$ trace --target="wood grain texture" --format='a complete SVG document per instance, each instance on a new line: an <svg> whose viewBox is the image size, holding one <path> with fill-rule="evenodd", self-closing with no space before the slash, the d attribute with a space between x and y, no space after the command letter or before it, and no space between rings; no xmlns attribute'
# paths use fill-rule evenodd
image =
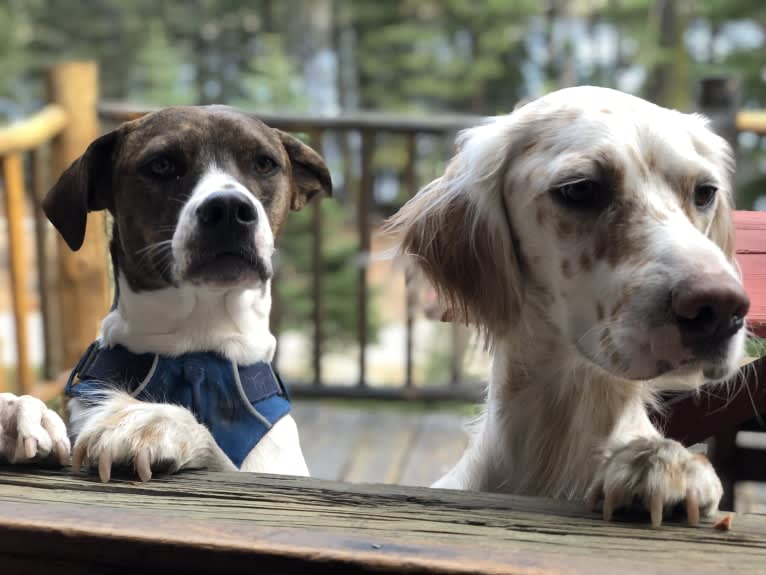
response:
<svg viewBox="0 0 766 575"><path fill-rule="evenodd" d="M737 258L742 272L744 284L751 300L751 306L747 319L749 329L755 334L761 337L766 337L766 212L736 211L734 215L734 222L736 230L736 246Z"/></svg>
<svg viewBox="0 0 766 575"><path fill-rule="evenodd" d="M462 413L448 410L437 412L414 409L398 409L380 406L335 405L322 402L299 400L294 403L292 414L298 424L303 452L313 477L332 480L428 486L442 476L461 456L467 444L467 435L464 430L466 418Z"/></svg>
<svg viewBox="0 0 766 575"><path fill-rule="evenodd" d="M21 154L17 152L6 153L2 158L2 177L4 184L4 198L7 223L12 300L16 348L17 393L28 393L32 390L33 376L29 362L29 343L27 326L28 308L27 287L28 271L27 266L25 233L23 229L25 214L24 168Z"/></svg>
<svg viewBox="0 0 766 575"><path fill-rule="evenodd" d="M49 105L32 116L11 124L0 129L0 155L12 152L31 151L47 143L67 126L69 119L66 112L62 107L55 105Z"/></svg>
<svg viewBox="0 0 766 575"><path fill-rule="evenodd" d="M105 217L103 212L92 212L88 215L85 240L79 252L72 252L57 233L57 272L58 326L61 332L52 335L54 341L60 342L61 369L71 369L97 334L99 326L110 305L110 291L108 273L107 241L105 231ZM100 133L96 107L98 100L98 72L95 62L67 62L52 66L47 75L49 100L62 108L69 119L67 126L52 143L52 174L55 179L75 160Z"/></svg>
<svg viewBox="0 0 766 575"><path fill-rule="evenodd" d="M71 476L67 470L30 472L6 467L0 470L0 565L18 571L68 573L198 573L203 572L334 573L631 573L682 573L761 572L766 564L766 516L736 516L730 532L714 531L710 520L696 528L670 522L658 530L647 527L645 518L606 523L579 504L520 497L414 488L343 484L324 481L250 474L189 472L171 477L159 477L146 484L118 480L103 485L94 477Z"/></svg>

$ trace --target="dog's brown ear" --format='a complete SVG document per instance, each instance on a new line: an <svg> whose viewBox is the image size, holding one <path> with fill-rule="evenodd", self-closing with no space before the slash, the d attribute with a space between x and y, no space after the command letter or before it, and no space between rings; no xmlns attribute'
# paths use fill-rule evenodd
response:
<svg viewBox="0 0 766 575"><path fill-rule="evenodd" d="M47 194L42 205L45 214L73 251L77 251L82 245L85 235L88 212L106 209L110 206L110 197L109 193L113 154L117 138L117 130L104 135L92 142L82 156L76 160L63 172L58 181Z"/></svg>
<svg viewBox="0 0 766 575"><path fill-rule="evenodd" d="M332 184L330 172L321 156L311 148L293 136L279 130L275 130L281 141L290 159L292 174L293 187L290 208L297 211L307 204L313 197L321 193L332 196Z"/></svg>
<svg viewBox="0 0 766 575"><path fill-rule="evenodd" d="M510 327L518 315L522 294L521 275L514 246L513 236L505 197L504 182L510 144L499 128L482 126L464 133L459 140L460 151L448 166L444 175L430 183L405 205L387 223L387 231L399 235L400 251L408 260L408 264L417 266L437 291L441 304L446 306L453 320L476 324L492 339Z"/></svg>

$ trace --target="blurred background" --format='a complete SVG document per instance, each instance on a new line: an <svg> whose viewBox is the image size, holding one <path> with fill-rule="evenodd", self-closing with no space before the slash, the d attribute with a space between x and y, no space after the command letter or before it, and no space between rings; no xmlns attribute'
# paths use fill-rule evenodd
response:
<svg viewBox="0 0 766 575"><path fill-rule="evenodd" d="M634 93L662 105L689 111L699 109L701 80L713 78L725 84L731 113L766 108L766 3L761 0L517 0L133 0L0 0L0 124L20 120L43 108L51 97L46 74L51 65L67 60L87 60L97 63L100 128L104 130L153 106L224 103L255 112L272 125L295 131L321 150L332 170L336 197L292 216L280 241L273 324L279 336L278 367L300 396L425 398L435 400L468 400L480 397L488 359L468 329L427 319L428 295L407 290L403 274L378 254L391 245L378 232L381 222L445 166L456 130L474 124L480 116L509 113L518 102L564 86L593 83ZM46 326L46 281L56 250L52 233L32 233L35 198L30 199L24 230L30 244L24 256L31 272L26 280L28 360L36 375L52 380L68 367L52 348L55 337ZM737 202L739 209L766 209L766 141L757 130L737 130L732 119L730 139L736 144L738 161ZM9 281L0 290L0 352L12 383L17 356ZM461 434L444 457L451 462L465 441ZM8 272L8 248L0 246L4 274ZM25 177L34 179L34 167L26 161ZM337 463L353 476L349 461Z"/></svg>

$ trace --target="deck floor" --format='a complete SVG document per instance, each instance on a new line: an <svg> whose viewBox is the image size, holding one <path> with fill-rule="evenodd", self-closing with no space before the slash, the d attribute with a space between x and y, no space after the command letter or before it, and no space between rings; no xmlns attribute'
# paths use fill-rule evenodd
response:
<svg viewBox="0 0 766 575"><path fill-rule="evenodd" d="M331 403L299 400L294 403L293 413L300 433L302 447L312 477L361 483L379 483L421 486L428 486L451 468L461 455L467 443L467 436L463 428L469 417L455 410L422 411L403 409L385 405L376 407L335 405Z"/></svg>
<svg viewBox="0 0 766 575"><path fill-rule="evenodd" d="M293 414L298 425L303 450L312 477L356 483L377 483L419 486L429 486L451 468L457 461L466 447L467 437L464 428L470 418L467 414L451 409L420 410L387 404L372 404L363 401L357 406L350 402L342 403L296 400L293 407ZM735 496L735 505L738 512L766 513L766 484L744 482L737 485ZM766 434L759 434L759 447L766 450Z"/></svg>

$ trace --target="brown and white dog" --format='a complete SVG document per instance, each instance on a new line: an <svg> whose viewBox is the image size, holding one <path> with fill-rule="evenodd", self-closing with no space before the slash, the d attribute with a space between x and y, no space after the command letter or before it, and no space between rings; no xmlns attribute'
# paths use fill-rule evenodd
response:
<svg viewBox="0 0 766 575"><path fill-rule="evenodd" d="M113 308L103 321L98 348L122 347L132 353L171 358L201 352L215 353L235 365L270 364L277 343L269 329L274 238L282 228L290 210L300 210L313 196L331 193L331 177L321 157L298 140L232 108L215 106L168 108L123 125L93 142L82 156L61 177L44 202L47 215L74 251L83 243L87 211L108 210L114 217L111 246L117 288ZM98 469L103 480L109 479L112 465L132 466L144 481L158 465L173 471L184 468L236 469L233 463L189 409L167 403L138 401L133 393L106 390L96 402L76 397L69 401L69 434L76 439L72 460L76 470L83 461ZM65 463L70 446L63 423L37 399L0 395L0 453L9 461L43 460L54 457ZM288 414L279 418L239 465L242 470L301 475L308 475L294 419ZM235 379L242 397L246 395L237 374Z"/></svg>
<svg viewBox="0 0 766 575"><path fill-rule="evenodd" d="M478 325L487 335L493 355L486 407L463 457L435 486L570 498L588 497L609 519L614 509L637 503L650 511L653 524L660 524L664 510L683 503L691 523L716 510L723 490L711 463L664 436L651 424L647 411L658 389L678 386L695 389L705 381L723 381L735 374L743 354L744 320L749 304L734 257L731 205L732 158L727 143L708 129L704 118L665 109L624 93L596 87L578 87L555 92L461 134L457 153L442 176L428 185L390 220L390 229L401 236L401 250L438 291L446 308L456 317Z"/></svg>

